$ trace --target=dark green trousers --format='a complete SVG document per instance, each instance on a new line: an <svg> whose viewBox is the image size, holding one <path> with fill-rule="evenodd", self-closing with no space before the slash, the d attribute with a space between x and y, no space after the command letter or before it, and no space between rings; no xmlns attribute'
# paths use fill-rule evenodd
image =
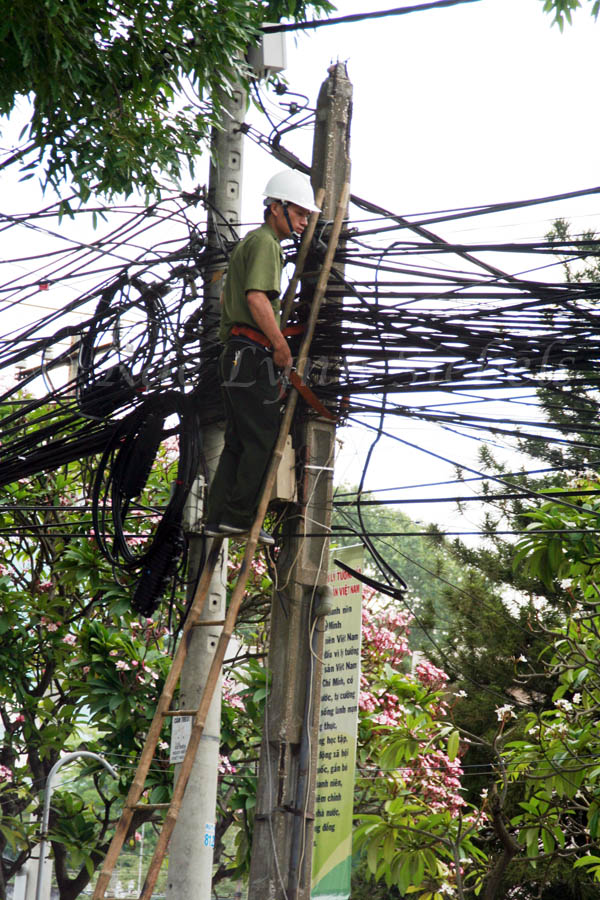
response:
<svg viewBox="0 0 600 900"><path fill-rule="evenodd" d="M257 345L235 339L228 342L219 361L219 371L226 415L225 444L209 492L206 521L212 524L226 523L238 527L250 527L254 521L263 483L277 437L280 423L280 391L278 373L273 363L271 354Z"/></svg>

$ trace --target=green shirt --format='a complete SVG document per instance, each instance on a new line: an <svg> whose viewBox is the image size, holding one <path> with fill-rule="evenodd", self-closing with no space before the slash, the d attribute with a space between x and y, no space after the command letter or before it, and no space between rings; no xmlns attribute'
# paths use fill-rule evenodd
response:
<svg viewBox="0 0 600 900"><path fill-rule="evenodd" d="M223 295L219 336L223 343L227 341L231 327L235 324L242 324L257 328L248 306L246 295L247 291L260 291L265 293L271 302L278 326L280 315L280 296L283 259L279 241L270 226L266 223L245 235L243 240L236 245L230 257Z"/></svg>

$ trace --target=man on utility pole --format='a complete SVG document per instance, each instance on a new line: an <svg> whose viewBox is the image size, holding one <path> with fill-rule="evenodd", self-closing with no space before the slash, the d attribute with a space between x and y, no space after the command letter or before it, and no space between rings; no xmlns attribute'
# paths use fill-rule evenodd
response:
<svg viewBox="0 0 600 900"><path fill-rule="evenodd" d="M294 234L301 235L306 227L310 212L317 211L308 177L296 171L283 171L272 177L267 184L264 193L266 206L263 225L247 234L231 253L222 300L220 335L225 347L219 362L220 376L227 421L225 444L210 490L204 533L209 536L241 535L249 530L255 518L262 486L279 430L280 385L272 365L285 372L291 368L292 358L286 339L280 328L280 295L283 260L279 243ZM260 537L263 543L274 544L273 538L262 530Z"/></svg>
<svg viewBox="0 0 600 900"><path fill-rule="evenodd" d="M306 900L310 899L315 780L318 745L318 725L323 627L318 607L326 585L332 496L335 425L324 418L310 418L302 425L298 506L292 507L284 523L284 542L278 560L278 586L272 602L269 662L270 688L262 742L248 900ZM324 187L323 217L331 222L344 184L350 179L349 142L352 88L343 63L332 66L319 94L313 153L312 181L314 190ZM320 537L305 537L310 532L320 532Z"/></svg>
<svg viewBox="0 0 600 900"><path fill-rule="evenodd" d="M195 900L210 900L212 892L213 855L219 758L221 704L220 689L215 692L176 826L171 839L166 894L167 900L179 900L193 896ZM222 119L220 128L214 128L212 134L208 197L207 247L214 252L215 263L209 270L205 282L201 321L203 357L211 356L211 350L218 342L220 306L224 269L222 254L223 243L236 238L242 210L243 126L246 109L246 93L239 84L230 94L221 92ZM179 708L195 711L202 695L226 610L227 541L223 541L219 563L215 569L201 617L202 627L194 628L180 683ZM186 510L186 528L189 544L189 564L190 598L195 594L195 580L202 562L205 537L202 533L204 479L198 478L192 490ZM257 78L261 79L285 69L285 41L283 35L268 35L256 46L250 48L248 58ZM203 428L202 441L209 478L213 475L223 447L223 425L219 422Z"/></svg>

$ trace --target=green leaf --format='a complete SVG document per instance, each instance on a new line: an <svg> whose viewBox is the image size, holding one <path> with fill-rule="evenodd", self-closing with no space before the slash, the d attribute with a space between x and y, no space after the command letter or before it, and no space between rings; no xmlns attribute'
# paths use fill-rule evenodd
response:
<svg viewBox="0 0 600 900"><path fill-rule="evenodd" d="M595 807L589 816L588 825L591 839L595 840L598 834L598 828L600 816L600 807Z"/></svg>
<svg viewBox="0 0 600 900"><path fill-rule="evenodd" d="M539 827L525 829L525 843L528 857L537 857L539 854L538 842L539 838Z"/></svg>
<svg viewBox="0 0 600 900"><path fill-rule="evenodd" d="M388 867L394 855L395 849L395 836L393 831L388 831L384 839L383 844L383 858L385 863Z"/></svg>
<svg viewBox="0 0 600 900"><path fill-rule="evenodd" d="M579 858L572 864L574 868L579 868L596 864L600 864L600 857L588 854L584 856Z"/></svg>
<svg viewBox="0 0 600 900"><path fill-rule="evenodd" d="M542 842L543 846L544 852L550 854L554 851L555 845L555 841L552 833L545 827L541 831Z"/></svg>
<svg viewBox="0 0 600 900"><path fill-rule="evenodd" d="M379 847L378 842L372 840L367 849L367 861L369 869L374 875L378 867L377 866Z"/></svg>
<svg viewBox="0 0 600 900"><path fill-rule="evenodd" d="M455 760L458 752L459 746L460 736L458 731L453 731L448 740L447 751L448 757L451 762Z"/></svg>

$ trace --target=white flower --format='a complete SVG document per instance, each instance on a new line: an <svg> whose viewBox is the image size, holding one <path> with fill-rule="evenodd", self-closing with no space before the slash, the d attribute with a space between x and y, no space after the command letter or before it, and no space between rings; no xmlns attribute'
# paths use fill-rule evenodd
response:
<svg viewBox="0 0 600 900"><path fill-rule="evenodd" d="M556 700L555 705L556 707L566 712L572 711L573 706L571 702L563 698Z"/></svg>
<svg viewBox="0 0 600 900"><path fill-rule="evenodd" d="M511 718L517 718L513 705L509 704L504 705L504 706L496 708L496 714L499 721L506 721Z"/></svg>
<svg viewBox="0 0 600 900"><path fill-rule="evenodd" d="M517 658L517 662L521 663L525 663L528 661L526 657L522 654Z"/></svg>
<svg viewBox="0 0 600 900"><path fill-rule="evenodd" d="M569 726L565 721L549 726L548 726L546 734L550 737L560 737L568 734L569 730Z"/></svg>
<svg viewBox="0 0 600 900"><path fill-rule="evenodd" d="M573 704L579 704L581 701L582 697L581 693L578 692L573 695L572 700Z"/></svg>

